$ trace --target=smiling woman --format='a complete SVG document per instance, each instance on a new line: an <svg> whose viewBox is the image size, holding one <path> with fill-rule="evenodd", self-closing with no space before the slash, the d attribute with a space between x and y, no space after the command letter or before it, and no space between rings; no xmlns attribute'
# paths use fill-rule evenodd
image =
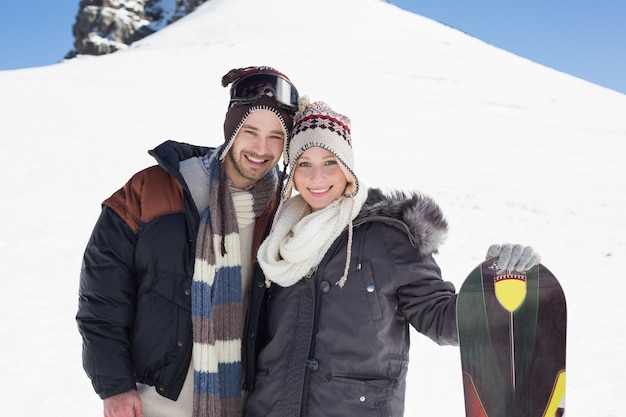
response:
<svg viewBox="0 0 626 417"><path fill-rule="evenodd" d="M348 183L345 175L333 153L326 149L316 146L305 150L296 162L293 177L295 187L310 206L313 211L321 210L340 197L344 192Z"/></svg>
<svg viewBox="0 0 626 417"><path fill-rule="evenodd" d="M321 101L310 103L309 97L305 96L300 99L298 111L294 117L295 121L292 136L287 149L288 174L270 236L260 247L259 260L269 278L277 282L295 282L316 265L336 238L347 228L348 242L344 271L338 283L342 287L348 274L353 229L352 222L361 209L367 197L367 190L360 187L354 171L354 157L352 149L351 122L348 117L333 110L325 103ZM268 259L276 260L284 266L294 261L295 269L289 273L268 273L272 266ZM294 185L300 194L290 199ZM279 243L289 235L289 244ZM297 228L301 233L292 233L292 227ZM289 259L291 255L295 255L295 259Z"/></svg>
<svg viewBox="0 0 626 417"><path fill-rule="evenodd" d="M267 320L248 332L259 336L255 342L257 357L255 378L245 406L245 417L292 416L308 417L379 416L402 416L409 356L409 325L440 344L457 344L455 287L441 278L441 271L433 256L446 235L447 223L435 201L416 193L407 195L399 191L389 196L360 184L354 172L350 119L321 102L311 103L303 96L287 152L290 171L272 229L259 249L258 260L264 274L255 275L256 288L268 286L267 304L262 314ZM290 196L294 185L300 194Z"/></svg>
<svg viewBox="0 0 626 417"><path fill-rule="evenodd" d="M246 417L275 416L317 416L374 415L401 416L404 408L404 390L408 359L408 328L402 319L441 344L454 344L456 340L454 286L442 280L432 255L446 231L447 225L436 204L429 199L399 195L389 198L360 184L355 174L349 118L336 112L323 102L310 103L303 98L301 111L296 116L292 139L288 145L289 174L272 230L259 249L258 257L269 292L266 329L259 328L254 334L267 335L257 359L257 374L246 404ZM407 214L413 210L417 214L407 221ZM291 196L294 185L300 194Z"/></svg>

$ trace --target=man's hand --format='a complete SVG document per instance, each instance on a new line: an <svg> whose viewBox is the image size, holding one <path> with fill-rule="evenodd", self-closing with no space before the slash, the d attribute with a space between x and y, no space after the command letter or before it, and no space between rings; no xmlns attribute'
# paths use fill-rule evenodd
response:
<svg viewBox="0 0 626 417"><path fill-rule="evenodd" d="M126 392L103 399L104 417L144 417L140 398L136 390L131 390Z"/></svg>

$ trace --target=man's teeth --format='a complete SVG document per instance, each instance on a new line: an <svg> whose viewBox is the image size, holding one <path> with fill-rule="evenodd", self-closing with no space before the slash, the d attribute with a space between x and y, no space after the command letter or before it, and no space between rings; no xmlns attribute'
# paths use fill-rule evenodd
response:
<svg viewBox="0 0 626 417"><path fill-rule="evenodd" d="M248 159L253 162L261 164L262 163L266 160L262 159L259 159L252 157L248 156Z"/></svg>

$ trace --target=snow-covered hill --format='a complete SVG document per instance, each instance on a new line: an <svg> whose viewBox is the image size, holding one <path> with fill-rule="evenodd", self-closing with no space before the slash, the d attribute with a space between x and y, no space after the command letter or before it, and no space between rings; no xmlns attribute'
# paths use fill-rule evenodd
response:
<svg viewBox="0 0 626 417"><path fill-rule="evenodd" d="M0 294L0 368L2 397L18 416L57 415L82 417L101 414L101 406L80 366L80 340L74 321L81 256L103 199L122 185L135 171L154 163L145 151L168 139L208 145L220 144L228 93L220 84L221 76L234 66L271 65L286 73L311 99L321 99L352 118L357 174L367 185L422 190L438 200L451 225L451 233L438 258L445 278L460 286L467 272L482 259L489 243L507 241L529 244L542 254L545 264L562 280L569 302L567 410L569 416L617 416L626 406L622 393L626 388L620 367L626 323L621 268L626 262L626 196L623 190L626 177L626 96L525 60L453 29L378 0L209 0L188 16L121 51L100 57L82 57L47 67L0 72L0 186L4 192L0 214L0 262L4 287ZM406 415L464 415L458 349L438 347L415 332L413 339Z"/></svg>

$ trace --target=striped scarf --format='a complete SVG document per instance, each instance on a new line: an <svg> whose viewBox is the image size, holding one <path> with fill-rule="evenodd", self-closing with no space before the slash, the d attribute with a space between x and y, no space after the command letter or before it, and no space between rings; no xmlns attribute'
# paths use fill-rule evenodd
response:
<svg viewBox="0 0 626 417"><path fill-rule="evenodd" d="M195 266L192 284L193 351L194 381L193 417L241 416L241 340L243 333L243 304L241 262L252 262L241 258L239 232L234 205L223 166L218 160L219 148L205 162L209 175L209 205L201 217L197 242ZM262 213L272 199L278 182L276 170L273 170L250 189L253 201L252 210L256 218Z"/></svg>

